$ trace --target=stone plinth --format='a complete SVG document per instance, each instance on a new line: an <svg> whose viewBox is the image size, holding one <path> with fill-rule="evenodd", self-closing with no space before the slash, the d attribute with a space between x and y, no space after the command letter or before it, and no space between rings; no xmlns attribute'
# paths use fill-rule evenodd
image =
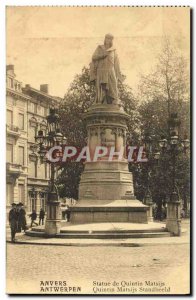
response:
<svg viewBox="0 0 196 300"><path fill-rule="evenodd" d="M55 235L60 232L61 224L61 217L60 202L58 201L48 201L47 204L47 217L45 227L45 232L47 235L51 235L51 236Z"/></svg>
<svg viewBox="0 0 196 300"><path fill-rule="evenodd" d="M71 208L71 223L112 222L124 222L147 223L147 214L148 206L144 205L134 197L134 193L132 175L128 170L128 163L125 152L126 142L127 123L129 116L117 105L94 105L84 116L86 123L88 135L88 144L90 151L91 162L85 162L85 168L80 180L79 191L79 200L77 205ZM94 162L96 147L101 146L107 147L107 153ZM112 146L115 152L121 151L122 155L121 160L116 154L110 162L108 157Z"/></svg>
<svg viewBox="0 0 196 300"><path fill-rule="evenodd" d="M181 224L180 207L180 201L171 201L167 203L167 214L166 227L170 233L171 231L171 233L176 236L180 236L181 234Z"/></svg>
<svg viewBox="0 0 196 300"><path fill-rule="evenodd" d="M152 196L150 191L148 188L146 195L144 199L144 205L145 203L148 207L149 205L148 216L148 220L149 222L153 222L153 207Z"/></svg>
<svg viewBox="0 0 196 300"><path fill-rule="evenodd" d="M107 200L90 200L86 201L82 199L76 206L72 207L71 218L71 223L91 223L96 222L94 223L107 222L122 222L143 223L148 223L147 214L147 209L149 208L137 200L113 200L115 201Z"/></svg>

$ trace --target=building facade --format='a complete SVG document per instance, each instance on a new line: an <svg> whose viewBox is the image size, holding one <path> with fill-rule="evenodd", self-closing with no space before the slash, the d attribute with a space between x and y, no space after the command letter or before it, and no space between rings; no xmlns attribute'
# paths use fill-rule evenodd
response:
<svg viewBox="0 0 196 300"><path fill-rule="evenodd" d="M48 95L48 85L41 85L39 90L32 88L29 84L22 88L22 83L17 80L14 71L14 65L8 65L6 72L7 87L6 90L6 109L7 116L6 120L7 136L7 143L6 147L7 151L6 160L6 172L7 210L9 210L13 202L17 203L22 202L26 209L27 213L33 212L31 211L35 209L38 213L41 207L45 209L48 189L48 183L50 175L49 165L45 163L41 163L38 155L37 154L37 147L35 141L35 136L39 129L46 130L46 116L48 115L50 107L58 106L60 98L55 97Z"/></svg>

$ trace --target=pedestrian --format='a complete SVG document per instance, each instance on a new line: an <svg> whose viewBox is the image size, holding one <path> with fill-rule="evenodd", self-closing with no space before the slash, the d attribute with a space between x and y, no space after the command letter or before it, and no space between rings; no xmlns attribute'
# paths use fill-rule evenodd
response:
<svg viewBox="0 0 196 300"><path fill-rule="evenodd" d="M43 208L40 209L39 218L39 224L40 226L42 222L42 225L44 225L45 211L44 212Z"/></svg>
<svg viewBox="0 0 196 300"><path fill-rule="evenodd" d="M34 226L33 225L34 223L37 227L38 225L39 224L34 221L37 219L37 214L35 210L33 210L33 212L29 215L31 219L31 223L30 227Z"/></svg>
<svg viewBox="0 0 196 300"><path fill-rule="evenodd" d="M165 220L166 218L166 207L164 205L162 208L162 220Z"/></svg>
<svg viewBox="0 0 196 300"><path fill-rule="evenodd" d="M155 202L153 205L153 217L156 221L157 217L157 205Z"/></svg>
<svg viewBox="0 0 196 300"><path fill-rule="evenodd" d="M20 230L21 233L21 228L25 233L26 229L26 224L27 226L26 219L26 212L24 208L23 203L20 202L19 204L19 208L18 223L18 227Z"/></svg>
<svg viewBox="0 0 196 300"><path fill-rule="evenodd" d="M16 204L14 203L12 203L12 208L9 212L9 223L11 230L11 240L14 244L15 240L15 237L17 230L18 217L16 208Z"/></svg>
<svg viewBox="0 0 196 300"><path fill-rule="evenodd" d="M181 210L181 218L185 218L185 209L183 207Z"/></svg>
<svg viewBox="0 0 196 300"><path fill-rule="evenodd" d="M67 204L67 211L66 209L67 218L67 222L70 222L71 212L70 208Z"/></svg>
<svg viewBox="0 0 196 300"><path fill-rule="evenodd" d="M19 204L20 203L16 204L16 208L17 222L17 233L20 233L21 231L21 224L19 222L20 206Z"/></svg>

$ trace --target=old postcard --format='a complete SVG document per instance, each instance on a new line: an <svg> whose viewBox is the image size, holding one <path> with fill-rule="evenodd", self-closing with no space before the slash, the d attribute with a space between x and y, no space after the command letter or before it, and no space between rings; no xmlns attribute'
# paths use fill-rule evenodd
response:
<svg viewBox="0 0 196 300"><path fill-rule="evenodd" d="M126 295L190 295L190 213L191 209L190 188L190 125L190 77L191 9L187 7L94 7L6 6L6 151L6 218L7 294Z"/></svg>

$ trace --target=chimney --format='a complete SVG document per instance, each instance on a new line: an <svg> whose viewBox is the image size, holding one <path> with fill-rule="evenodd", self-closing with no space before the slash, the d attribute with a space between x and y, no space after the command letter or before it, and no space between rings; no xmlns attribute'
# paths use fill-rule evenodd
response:
<svg viewBox="0 0 196 300"><path fill-rule="evenodd" d="M14 65L7 65L6 68L7 71L12 70L14 73Z"/></svg>
<svg viewBox="0 0 196 300"><path fill-rule="evenodd" d="M6 68L6 72L10 75L14 77L15 76L14 71L14 65L7 65Z"/></svg>
<svg viewBox="0 0 196 300"><path fill-rule="evenodd" d="M40 87L40 91L48 94L48 89L49 91L48 84L41 84Z"/></svg>

